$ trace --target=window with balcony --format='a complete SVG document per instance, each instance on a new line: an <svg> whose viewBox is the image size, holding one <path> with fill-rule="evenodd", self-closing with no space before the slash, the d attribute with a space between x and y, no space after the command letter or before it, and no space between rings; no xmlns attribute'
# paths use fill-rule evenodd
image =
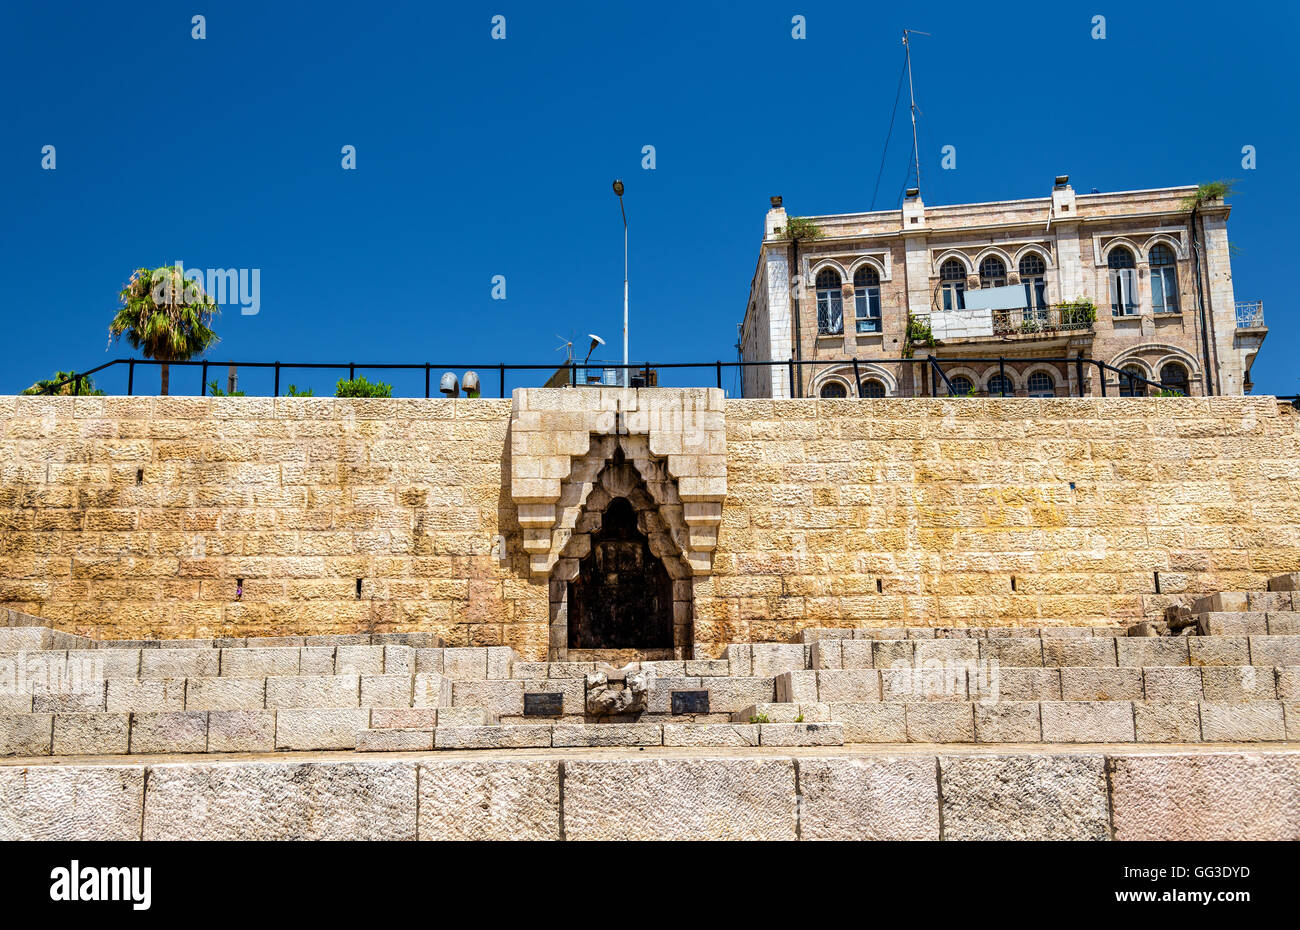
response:
<svg viewBox="0 0 1300 930"><path fill-rule="evenodd" d="M818 335L835 335L843 333L842 283L839 274L831 269L823 269L816 277Z"/></svg>
<svg viewBox="0 0 1300 930"><path fill-rule="evenodd" d="M995 375L988 381L988 392L991 397L1014 396L1014 387L1010 378L1004 375Z"/></svg>
<svg viewBox="0 0 1300 930"><path fill-rule="evenodd" d="M881 331L881 311L880 282L878 273L873 267L864 265L857 270L854 276L854 297L856 309L857 333L877 333Z"/></svg>
<svg viewBox="0 0 1300 930"><path fill-rule="evenodd" d="M884 383L877 379L864 379L860 386L860 396L866 398L884 398L886 395L886 389Z"/></svg>
<svg viewBox="0 0 1300 930"><path fill-rule="evenodd" d="M964 294L966 278L966 271L964 265L956 259L949 259L942 264L940 271L940 275L942 298L942 306L944 310L957 310L964 309Z"/></svg>
<svg viewBox="0 0 1300 930"><path fill-rule="evenodd" d="M1179 313L1178 300L1177 270L1174 253L1169 247L1163 244L1157 244L1150 249L1149 256L1151 275L1153 313Z"/></svg>
<svg viewBox="0 0 1300 930"><path fill-rule="evenodd" d="M1136 265L1133 253L1128 248L1118 247L1110 252L1107 262L1109 272L1112 312L1114 316L1118 317L1135 315L1138 311Z"/></svg>
<svg viewBox="0 0 1300 930"><path fill-rule="evenodd" d="M1027 380L1028 396L1040 398L1050 398L1056 396L1055 382L1051 375L1045 372L1039 371L1031 374Z"/></svg>
<svg viewBox="0 0 1300 930"><path fill-rule="evenodd" d="M1046 277L1046 264L1042 256L1035 253L1028 253L1020 260L1018 268L1025 293L1026 318L1036 319L1040 323L1047 323Z"/></svg>
<svg viewBox="0 0 1300 930"><path fill-rule="evenodd" d="M984 288L1005 286L1007 282L1006 266L1001 259L994 256L989 256L980 263L980 287Z"/></svg>
<svg viewBox="0 0 1300 930"><path fill-rule="evenodd" d="M1183 365L1176 362L1169 362L1161 367L1159 380L1165 389L1178 391L1185 395L1190 395L1188 369Z"/></svg>

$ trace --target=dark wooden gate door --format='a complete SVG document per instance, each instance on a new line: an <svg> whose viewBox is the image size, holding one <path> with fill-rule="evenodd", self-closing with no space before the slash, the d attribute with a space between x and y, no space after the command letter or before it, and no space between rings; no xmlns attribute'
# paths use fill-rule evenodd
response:
<svg viewBox="0 0 1300 930"><path fill-rule="evenodd" d="M601 530L594 536L590 554L580 562L578 577L570 584L568 631L570 648L591 649L656 649L673 647L673 620L672 581L661 561L651 553L646 536L637 530L635 510L626 498L616 498L604 513Z"/></svg>

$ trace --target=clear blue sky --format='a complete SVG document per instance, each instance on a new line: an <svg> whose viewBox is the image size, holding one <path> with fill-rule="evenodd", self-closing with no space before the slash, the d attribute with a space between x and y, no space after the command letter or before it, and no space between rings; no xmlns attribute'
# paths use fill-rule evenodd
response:
<svg viewBox="0 0 1300 930"><path fill-rule="evenodd" d="M1254 370L1257 392L1297 393L1295 297L1296 63L1300 29L1293 4L1060 2L1031 4L750 2L224 3L198 3L6 3L0 21L3 144L0 148L0 254L9 305L0 392L18 391L57 368L85 369L130 350L104 347L117 293L133 267L183 261L187 267L261 268L261 313L224 310L213 360L560 361L555 334L603 334L609 359L620 355L623 240L611 179L624 178L631 231L632 358L731 360L770 195L782 194L791 213L844 213L868 208L899 74L903 25L933 33L914 44L926 202L933 204L1045 195L1055 174L1068 172L1077 191L1135 189L1240 177L1230 225L1237 299L1263 299L1271 331ZM878 208L894 206L907 168L911 133L902 110L889 150ZM957 146L957 170L938 169L942 145ZM179 372L172 390L197 392L197 373ZM507 40L490 39L490 18L507 16ZM358 170L342 171L340 148L356 146ZM192 14L207 16L207 39L190 38ZM807 16L807 40L790 38L793 14ZM507 301L491 300L492 276L506 275ZM41 170L41 147L56 145L57 170ZM1241 169L1241 147L1257 146L1257 170ZM657 170L641 170L641 147L656 146ZM1090 38L1095 13L1107 16L1107 39ZM289 379L327 389L336 375ZM399 392L423 390L414 375Z"/></svg>

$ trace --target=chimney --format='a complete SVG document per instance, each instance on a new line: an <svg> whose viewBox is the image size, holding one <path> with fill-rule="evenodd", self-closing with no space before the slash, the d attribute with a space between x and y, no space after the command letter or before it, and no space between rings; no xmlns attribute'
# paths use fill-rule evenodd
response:
<svg viewBox="0 0 1300 930"><path fill-rule="evenodd" d="M1051 196L1052 200L1052 217L1056 222L1069 221L1076 218L1075 192L1069 183L1069 175L1056 176Z"/></svg>
<svg viewBox="0 0 1300 930"><path fill-rule="evenodd" d="M902 208L903 234L925 229L926 222L925 217L925 207L918 188L907 188Z"/></svg>
<svg viewBox="0 0 1300 930"><path fill-rule="evenodd" d="M765 224L765 239L772 239L784 237L788 219L786 212L782 204L782 199L780 195L770 197L770 208L766 215Z"/></svg>

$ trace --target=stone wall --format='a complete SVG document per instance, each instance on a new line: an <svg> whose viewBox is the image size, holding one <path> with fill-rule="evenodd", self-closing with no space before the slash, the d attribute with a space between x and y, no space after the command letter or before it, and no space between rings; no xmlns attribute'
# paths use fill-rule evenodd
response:
<svg viewBox="0 0 1300 930"><path fill-rule="evenodd" d="M1266 577L1300 568L1300 420L1291 408L1266 398L725 401L726 491L712 564L693 578L693 638L698 656L716 656L728 642L791 640L804 627L1107 625L1157 613L1169 600L1191 593L1262 588ZM546 578L532 572L511 490L510 401L221 398L0 398L0 604L100 638L227 636L422 630L438 633L452 645L511 645L525 658L546 659L552 607Z"/></svg>

